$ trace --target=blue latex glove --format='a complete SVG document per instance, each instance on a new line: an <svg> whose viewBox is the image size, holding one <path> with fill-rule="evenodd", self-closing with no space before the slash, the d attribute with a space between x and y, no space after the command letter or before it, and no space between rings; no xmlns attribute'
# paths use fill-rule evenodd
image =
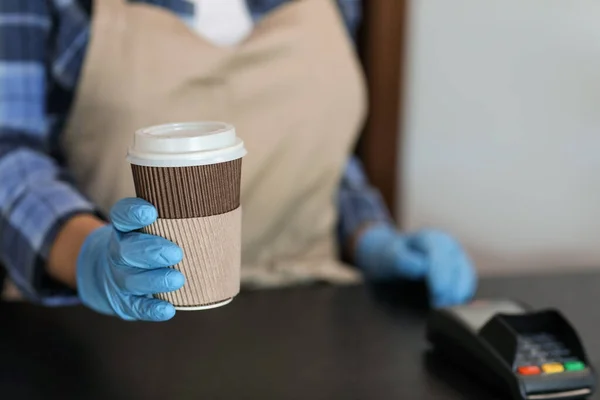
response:
<svg viewBox="0 0 600 400"><path fill-rule="evenodd" d="M384 280L398 278L415 279L425 279L428 286L431 304L438 307L460 304L470 300L475 293L477 282L476 272L466 254L457 242L448 235L442 232L433 230L425 230L403 236L393 226L381 224L373 227L364 232L358 241L355 254L355 260L358 267L362 269L366 277L373 280Z"/></svg>
<svg viewBox="0 0 600 400"><path fill-rule="evenodd" d="M174 306L165 301L152 298L151 294L176 290L183 286L185 279L182 273L168 267L181 261L183 254L182 250L172 242L160 237L135 231L154 222L157 217L157 212L153 205L143 200L135 198L126 198L116 203L111 211L110 217L112 224L96 229L86 238L77 259L77 281L79 297L85 305L103 314L116 315L125 320L163 321L172 318L175 313Z"/></svg>

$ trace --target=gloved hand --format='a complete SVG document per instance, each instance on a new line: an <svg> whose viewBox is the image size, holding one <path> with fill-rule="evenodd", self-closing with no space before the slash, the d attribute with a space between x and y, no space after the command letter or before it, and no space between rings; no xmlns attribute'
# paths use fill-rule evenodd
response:
<svg viewBox="0 0 600 400"><path fill-rule="evenodd" d="M181 261L183 253L179 247L170 241L160 237L133 231L153 223L157 217L157 212L152 204L137 198L125 198L116 203L110 213L111 224L94 230L85 240L77 259L77 283L79 296L84 304L101 313L118 316L125 320L163 321L172 318L175 313L174 306L165 301L152 298L151 294L176 290L183 286L185 279L182 273L168 267Z"/></svg>
<svg viewBox="0 0 600 400"><path fill-rule="evenodd" d="M382 280L398 278L415 279L425 279L428 286L431 303L435 306L446 306L460 304L470 300L475 293L477 281L476 272L466 254L455 240L443 232L432 230L425 230L403 236L392 226L384 224L371 227L363 233L357 242L355 253L355 261L358 267L362 269L366 277L373 280Z"/></svg>

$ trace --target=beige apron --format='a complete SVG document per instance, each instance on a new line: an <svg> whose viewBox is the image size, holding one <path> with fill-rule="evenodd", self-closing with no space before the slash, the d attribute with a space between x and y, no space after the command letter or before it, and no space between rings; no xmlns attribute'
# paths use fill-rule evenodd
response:
<svg viewBox="0 0 600 400"><path fill-rule="evenodd" d="M244 209L242 243L242 280L246 286L275 286L320 280L340 283L356 281L359 274L338 262L335 243L336 195L341 175L363 121L365 106L364 84L356 56L333 0L304 0L285 3L260 21L248 39L232 49L215 47L203 39L171 12L155 6L118 0L95 1L90 42L75 100L62 144L79 188L106 212L120 198L134 195L131 170L124 158L133 132L140 127L177 121L220 120L232 123L246 143L249 153L243 160L242 203Z"/></svg>

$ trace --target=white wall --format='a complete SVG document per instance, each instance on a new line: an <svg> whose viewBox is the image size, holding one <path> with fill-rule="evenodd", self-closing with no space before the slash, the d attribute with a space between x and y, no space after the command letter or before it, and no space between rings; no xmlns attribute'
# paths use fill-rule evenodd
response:
<svg viewBox="0 0 600 400"><path fill-rule="evenodd" d="M404 130L407 140L402 147L404 195L397 204L409 230L424 226L437 226L450 231L460 238L472 255L482 273L578 267L600 267L600 1L562 0L412 0L409 67Z"/></svg>

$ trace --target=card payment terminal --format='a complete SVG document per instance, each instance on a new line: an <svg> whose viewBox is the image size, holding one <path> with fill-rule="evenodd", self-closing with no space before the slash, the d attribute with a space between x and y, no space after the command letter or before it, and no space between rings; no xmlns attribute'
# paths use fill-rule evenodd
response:
<svg viewBox="0 0 600 400"><path fill-rule="evenodd" d="M434 310L430 316L427 328L427 337L436 352L442 353L476 373L483 379L504 389L515 399L537 400L554 399L585 399L594 392L596 384L595 373L575 330L558 310L534 310L524 304L509 300L477 300L470 304Z"/></svg>

